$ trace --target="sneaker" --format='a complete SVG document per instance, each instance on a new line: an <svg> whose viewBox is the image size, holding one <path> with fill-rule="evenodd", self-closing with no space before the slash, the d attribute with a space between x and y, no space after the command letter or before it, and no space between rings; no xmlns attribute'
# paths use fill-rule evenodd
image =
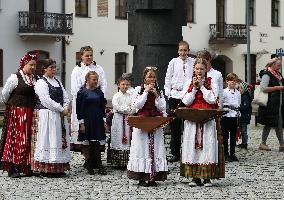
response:
<svg viewBox="0 0 284 200"><path fill-rule="evenodd" d="M279 146L279 152L284 152L284 144L283 144Z"/></svg>
<svg viewBox="0 0 284 200"><path fill-rule="evenodd" d="M191 187L196 187L197 185L197 184L193 178L192 181L189 183L187 184Z"/></svg>
<svg viewBox="0 0 284 200"><path fill-rule="evenodd" d="M270 151L272 150L268 147L268 145L262 143L261 145L260 143L259 150Z"/></svg>
<svg viewBox="0 0 284 200"><path fill-rule="evenodd" d="M203 182L205 187L212 187L213 185L210 180L211 179L205 179L204 182Z"/></svg>
<svg viewBox="0 0 284 200"><path fill-rule="evenodd" d="M190 187L201 186L203 186L203 184L200 178L193 178L191 182L189 184Z"/></svg>
<svg viewBox="0 0 284 200"><path fill-rule="evenodd" d="M236 156L235 154L231 155L229 158L229 162L236 162L234 161L238 162L239 160Z"/></svg>

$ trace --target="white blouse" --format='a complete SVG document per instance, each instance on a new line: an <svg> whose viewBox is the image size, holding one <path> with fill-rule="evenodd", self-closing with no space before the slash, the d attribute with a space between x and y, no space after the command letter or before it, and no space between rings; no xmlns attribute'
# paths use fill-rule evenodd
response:
<svg viewBox="0 0 284 200"><path fill-rule="evenodd" d="M132 99L132 107L137 110L142 109L147 100L148 92L144 91L141 95L139 94L141 90L141 86L137 86L134 91L133 94ZM157 109L163 113L163 116L166 116L166 102L163 94L161 90L161 95L155 99L155 105Z"/></svg>
<svg viewBox="0 0 284 200"><path fill-rule="evenodd" d="M222 100L223 88L223 78L221 72L219 72L219 71L212 68L207 72L207 77L211 77L217 85L217 90L218 90L216 94L218 94L219 100L220 101Z"/></svg>
<svg viewBox="0 0 284 200"><path fill-rule="evenodd" d="M117 112L121 114L130 114L132 113L131 104L131 94L127 92L126 93L122 93L121 90L114 95L112 100L113 110L114 113Z"/></svg>
<svg viewBox="0 0 284 200"><path fill-rule="evenodd" d="M101 66L96 64L95 66L94 64L88 65L88 66L81 62L81 66L76 66L73 70L71 74L71 92L72 96L77 96L77 93L80 89L85 83L85 78L86 74L90 71L95 71L98 75L99 77L98 81L98 85L106 97L106 95L107 83L104 70L103 69Z"/></svg>
<svg viewBox="0 0 284 200"><path fill-rule="evenodd" d="M181 99L182 97L182 92L184 85L188 80L192 78L193 72L193 65L195 61L196 60L190 57L189 57L184 60L183 60L179 57L175 58L173 58L169 63L166 74L165 81L164 90L165 88L165 95L168 97L172 97L177 99Z"/></svg>
<svg viewBox="0 0 284 200"><path fill-rule="evenodd" d="M48 109L55 112L62 112L66 106L67 108L68 106L68 105L70 101L68 97L68 95L61 82L59 81L61 87L63 91L63 106L50 98L49 89L48 85L43 79L39 79L36 84L35 87L35 92L38 96L40 100L42 105ZM56 81L54 77L52 78L45 77L50 84L55 87L59 87L59 85L57 81Z"/></svg>
<svg viewBox="0 0 284 200"><path fill-rule="evenodd" d="M5 103L7 102L10 96L13 91L18 85L18 78L16 74L11 74L9 78L7 79L6 83L3 88L2 91L1 100ZM20 70L20 73L23 79L26 84L31 85L31 83L29 81L30 77L24 74L22 70ZM34 75L32 75L32 83L34 86L36 82L36 78L35 80Z"/></svg>
<svg viewBox="0 0 284 200"><path fill-rule="evenodd" d="M211 104L215 104L217 99L217 87L213 80L211 84L211 89L209 90L202 85L200 89L203 95L204 100L208 103ZM184 96L182 100L183 103L187 106L192 104L195 98L196 94L198 90L193 87L192 91L190 92L188 92L188 89L192 81L193 80L189 80L185 85L183 90ZM204 78L203 81L204 83Z"/></svg>
<svg viewBox="0 0 284 200"><path fill-rule="evenodd" d="M239 108L241 103L241 95L239 90L235 89L233 89L225 88L223 92L222 105L224 107L225 105L230 106L232 106L236 108ZM238 117L236 116L240 113L232 109L227 108L223 108L228 110L230 111L224 116L229 117Z"/></svg>

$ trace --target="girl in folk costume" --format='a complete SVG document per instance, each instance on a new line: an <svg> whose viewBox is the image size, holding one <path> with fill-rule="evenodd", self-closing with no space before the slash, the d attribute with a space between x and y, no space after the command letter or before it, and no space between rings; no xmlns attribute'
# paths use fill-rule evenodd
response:
<svg viewBox="0 0 284 200"><path fill-rule="evenodd" d="M154 181L162 181L166 180L168 168L167 163L164 144L163 129L161 128L156 129L153 133L148 133L141 130L137 128L133 128L132 138L131 143L129 161L127 166L128 172L128 176L130 179L139 180L139 185L144 186L157 186L157 183ZM153 117L165 115L166 109L166 104L164 96L157 86L156 71L156 67L146 67L143 74L143 84L135 88L133 95L133 104L132 102L133 109L137 110L137 116ZM149 181L147 185L145 181Z"/></svg>
<svg viewBox="0 0 284 200"><path fill-rule="evenodd" d="M210 178L214 178L215 169L214 168L218 166L218 145L215 119L202 124L200 124L186 120L184 123L184 128L182 150L181 173L180 171L181 176L193 178L189 185L191 186L202 185L201 179L204 179L205 186L211 186ZM216 87L210 77L207 77L206 73L207 61L201 58L197 58L194 65L194 73L192 79L186 85L184 91L185 94L182 101L187 107L192 108L212 109L216 107L216 102L217 98L216 93Z"/></svg>
<svg viewBox="0 0 284 200"><path fill-rule="evenodd" d="M17 178L20 177L20 173L31 174L30 166L31 164L31 128L33 111L36 100L36 96L34 90L34 85L36 80L33 74L36 65L37 55L25 54L20 61L20 66L18 72L10 76L2 90L2 100L6 105L0 147L0 154L3 164L3 170L8 172L9 177Z"/></svg>
<svg viewBox="0 0 284 200"><path fill-rule="evenodd" d="M71 127L71 133L72 139L71 150L80 150L81 148L80 147L82 143L78 142L78 137L79 125L76 112L76 103L77 93L80 89L83 85L84 87L86 74L90 71L95 71L98 75L98 87L100 88L104 95L106 94L107 82L106 83L105 73L102 67L101 66L96 64L93 60L93 49L89 46L85 46L80 49L81 63L74 68L71 74L71 86L72 104ZM87 160L89 156L88 154L89 150L88 147L88 143L84 143L82 147L82 150L84 156L86 160Z"/></svg>
<svg viewBox="0 0 284 200"><path fill-rule="evenodd" d="M101 143L105 142L106 137L104 124L105 110L105 101L103 93L98 86L99 77L97 73L93 71L89 71L86 76L86 86L84 87L78 92L76 102L76 111L80 125L80 130L78 138L78 141L90 144L89 145L88 152L89 158L88 156L86 167L89 174L94 175L94 167L99 169L98 173L102 175L106 175L106 171L102 165L100 146Z"/></svg>
<svg viewBox="0 0 284 200"><path fill-rule="evenodd" d="M69 100L68 95L60 81L55 78L56 70L55 60L47 59L43 61L42 71L43 77L39 80L37 82L35 86L35 91L38 98L34 113L33 128L33 135L35 147L34 151L32 168L34 172L38 172L44 175L51 176L57 176L64 175L66 171L70 169L69 162L71 158L70 149L70 142L69 134L66 134L64 126L64 120L63 116L66 116L68 112L68 108Z"/></svg>
<svg viewBox="0 0 284 200"><path fill-rule="evenodd" d="M111 163L120 167L126 167L128 161L130 145L130 128L127 122L127 116L132 113L131 104L131 95L128 91L129 86L129 82L127 78L119 78L118 83L119 90L113 97L112 102L114 115L113 117L111 129L111 145L109 154L108 154L110 158L108 159Z"/></svg>

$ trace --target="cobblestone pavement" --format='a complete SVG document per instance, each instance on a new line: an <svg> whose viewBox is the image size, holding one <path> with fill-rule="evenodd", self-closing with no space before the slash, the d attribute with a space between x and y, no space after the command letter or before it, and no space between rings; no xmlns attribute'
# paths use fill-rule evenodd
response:
<svg viewBox="0 0 284 200"><path fill-rule="evenodd" d="M214 186L210 188L200 187L190 188L188 185L189 180L179 177L179 167L178 163L169 165L170 173L167 181L159 183L158 188L148 188L138 187L136 182L128 179L125 171L115 169L108 165L108 175L104 176L96 175L92 176L87 174L82 167L83 160L80 154L74 153L71 165L72 169L66 178L47 178L33 177L17 179L8 178L6 173L0 172L0 199L55 199L59 200L64 199L68 200L75 199L284 199L284 186L283 182L284 174L284 153L278 152L278 143L274 131L272 131L268 139L268 144L273 150L269 152L259 151L258 146L260 143L261 131L262 127L251 125L249 129L249 146L248 151L242 150L237 150L237 155L241 162L226 163L226 178L219 180L213 181Z"/></svg>

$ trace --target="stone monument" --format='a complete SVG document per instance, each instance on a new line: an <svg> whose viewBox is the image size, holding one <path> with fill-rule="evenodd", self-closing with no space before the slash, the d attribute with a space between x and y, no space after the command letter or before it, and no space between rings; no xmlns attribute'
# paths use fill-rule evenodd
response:
<svg viewBox="0 0 284 200"><path fill-rule="evenodd" d="M186 25L185 10L185 4L184 0L125 0L126 11L128 14L128 45L134 46L133 59L133 66L132 70L134 81L133 85L137 85L141 83L143 69L148 65L152 65L158 68L158 81L160 89L163 89L164 81L168 63L172 58L177 56L177 45L180 40L182 40L182 26Z"/></svg>

